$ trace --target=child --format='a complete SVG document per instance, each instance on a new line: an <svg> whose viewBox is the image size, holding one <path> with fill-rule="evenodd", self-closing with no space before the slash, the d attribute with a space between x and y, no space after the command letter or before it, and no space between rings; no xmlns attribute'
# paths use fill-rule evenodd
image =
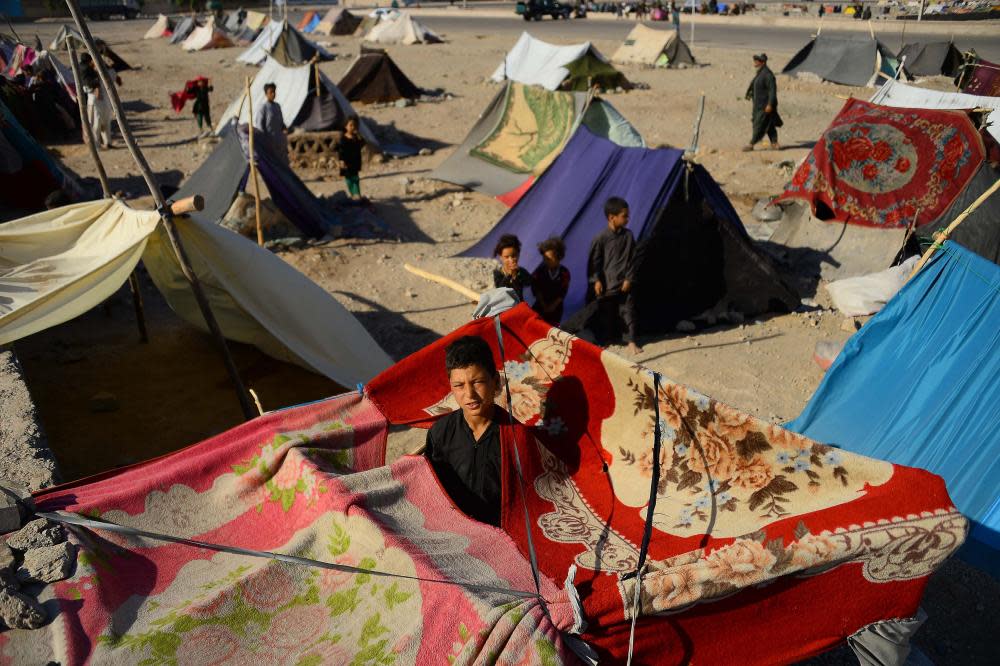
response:
<svg viewBox="0 0 1000 666"><path fill-rule="evenodd" d="M563 305L570 281L570 271L560 263L565 258L565 245L560 237L551 237L538 245L538 249L543 258L543 262L532 274L531 279L532 291L536 298L534 308L545 321L553 326L558 326L563 314Z"/></svg>
<svg viewBox="0 0 1000 666"><path fill-rule="evenodd" d="M524 301L524 287L531 287L531 275L522 267L518 265L521 247L521 243L516 235L503 234L494 248L494 256L499 257L501 264L499 268L494 269L494 287L498 288L503 287L513 289L520 300Z"/></svg>
<svg viewBox="0 0 1000 666"><path fill-rule="evenodd" d="M605 341L616 338L622 323L625 328L625 339L630 354L639 354L641 350L636 344L636 316L633 292L635 273L635 240L630 230L626 229L629 219L628 203L620 197L611 197L605 202L604 210L608 227L593 239L588 259L588 279L593 289L592 295L598 299L598 319L601 330L599 334Z"/></svg>
<svg viewBox="0 0 1000 666"><path fill-rule="evenodd" d="M204 77L200 76L195 80L195 84L191 91L194 101L192 110L197 122L200 137L206 136L212 132L212 124L210 110L209 93L213 91L213 87L209 85L209 80Z"/></svg>
<svg viewBox="0 0 1000 666"><path fill-rule="evenodd" d="M344 177L348 193L353 200L361 199L360 186L360 178L359 174L362 166L362 151L365 145L364 139L359 135L359 120L356 115L352 115L347 118L343 135L337 146L338 157L339 161L340 175Z"/></svg>

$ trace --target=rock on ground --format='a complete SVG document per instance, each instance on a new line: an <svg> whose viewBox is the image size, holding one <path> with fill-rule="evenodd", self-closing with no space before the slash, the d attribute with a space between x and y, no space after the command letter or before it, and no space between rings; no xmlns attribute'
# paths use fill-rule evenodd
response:
<svg viewBox="0 0 1000 666"><path fill-rule="evenodd" d="M0 347L0 485L9 482L35 490L52 485L58 480L55 461L49 449L37 415L37 410L25 383L21 367L13 351Z"/></svg>
<svg viewBox="0 0 1000 666"><path fill-rule="evenodd" d="M22 582L33 582L52 583L67 578L72 571L75 562L76 550L75 546L68 542L63 542L56 545L32 549L25 552L22 564L17 571L17 579Z"/></svg>
<svg viewBox="0 0 1000 666"><path fill-rule="evenodd" d="M26 551L32 549L53 546L66 540L65 531L61 525L49 521L43 518L39 518L30 522L18 531L9 536L7 540L7 545L15 550Z"/></svg>
<svg viewBox="0 0 1000 666"><path fill-rule="evenodd" d="M41 627L46 622L46 616L40 604L35 600L12 589L0 587L0 623L11 629L35 629Z"/></svg>

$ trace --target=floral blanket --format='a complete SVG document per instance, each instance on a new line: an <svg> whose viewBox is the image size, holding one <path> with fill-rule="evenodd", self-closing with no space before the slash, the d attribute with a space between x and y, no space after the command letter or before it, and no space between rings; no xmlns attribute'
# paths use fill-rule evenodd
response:
<svg viewBox="0 0 1000 666"><path fill-rule="evenodd" d="M527 536L521 501L521 486L512 461L515 447L523 467L532 535L542 573L559 581L574 564L588 630L582 637L614 664L626 655L640 546L650 503L655 415L658 408L663 445L646 571L642 579L636 642L637 663L789 663L826 650L870 622L915 615L928 576L964 541L968 523L954 508L941 479L925 471L894 465L826 446L750 416L663 378L656 393L651 372L545 324L524 304L502 315L503 367L511 391L513 416L524 425L503 426L503 527L527 554ZM480 335L499 353L493 320L477 320L394 366L371 382L366 393L391 422L424 425L455 408L444 371L444 347L458 335Z"/></svg>
<svg viewBox="0 0 1000 666"><path fill-rule="evenodd" d="M388 422L357 393L265 416L164 458L43 492L35 499L40 511L62 511L158 533L218 544L286 554L362 569L354 573L78 527L69 528L80 550L75 575L48 588L49 606L60 608L60 615L44 630L0 632L0 663L235 664L471 664L487 659L504 664L555 664L575 661L561 637L575 622L567 592L544 578L537 596L530 567L511 539L496 529L467 519L451 506L423 458L407 457L388 467L381 467ZM365 571L491 586L485 589L369 574ZM502 590L533 593L516 597Z"/></svg>
<svg viewBox="0 0 1000 666"><path fill-rule="evenodd" d="M789 186L779 199L800 199L808 202L817 217L866 226L886 228L903 228L915 223L917 229L935 223L968 184L985 158L985 148L978 132L966 113L961 111L885 107L850 98L795 173Z"/></svg>

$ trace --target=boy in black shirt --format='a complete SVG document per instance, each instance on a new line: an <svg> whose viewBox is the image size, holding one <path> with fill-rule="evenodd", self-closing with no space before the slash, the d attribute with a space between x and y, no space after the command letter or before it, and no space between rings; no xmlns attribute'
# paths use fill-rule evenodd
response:
<svg viewBox="0 0 1000 666"><path fill-rule="evenodd" d="M503 234L494 248L494 255L500 259L500 267L493 270L494 288L509 288L514 290L520 300L524 302L524 289L531 286L531 274L525 269L519 266L519 257L521 249L521 242L517 236L512 234Z"/></svg>
<svg viewBox="0 0 1000 666"><path fill-rule="evenodd" d="M356 200L361 198L360 187L360 171L362 167L362 150L365 144L364 140L359 133L359 120L357 116L351 115L346 120L344 133L337 146L340 174L344 177L346 186L350 197Z"/></svg>
<svg viewBox="0 0 1000 666"><path fill-rule="evenodd" d="M593 239L588 259L588 279L593 289L592 294L599 300L598 314L605 343L614 336L623 323L625 330L625 341L631 354L637 354L642 351L636 344L636 310L633 295L633 285L636 270L634 237L626 227L629 221L629 210L627 202L619 197L611 197L605 203L604 212L608 222L608 227Z"/></svg>
<svg viewBox="0 0 1000 666"><path fill-rule="evenodd" d="M452 394L461 408L438 420L428 431L424 453L445 490L459 508L471 518L500 527L501 511L501 452L499 419L506 413L493 402L500 387L500 379L490 347L479 337L465 336L451 343L446 350L445 365L449 378Z"/></svg>

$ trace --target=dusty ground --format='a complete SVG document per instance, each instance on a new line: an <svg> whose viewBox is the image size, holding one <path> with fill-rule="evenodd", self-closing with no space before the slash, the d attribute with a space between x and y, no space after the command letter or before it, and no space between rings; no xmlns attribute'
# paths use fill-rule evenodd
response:
<svg viewBox="0 0 1000 666"><path fill-rule="evenodd" d="M138 346L127 291L114 299L109 317L100 309L17 345L65 479L69 479L169 451L236 424L240 415L210 340L179 321L165 308L147 281L145 290L153 344ZM460 296L403 271L403 261L460 279L474 288L485 287L486 264L448 258L482 236L504 214L505 206L490 198L424 179L447 156L450 146L431 155L373 165L363 174L362 189L403 241L372 242L346 239L281 255L284 259L328 290L354 313L393 357L399 359L468 320L472 309ZM870 96L869 90L779 78L780 106L785 122L782 151L739 152L750 134L749 104L741 99L751 75L750 49L694 48L702 68L674 71L625 68L627 77L650 88L607 97L653 145L688 146L699 95L707 96L698 158L722 185L749 227L749 209L757 198L779 193L791 172L782 163L800 160L849 95ZM823 375L811 359L814 344L822 338L846 339L841 317L822 308L812 313L763 318L743 324L646 340L639 361L673 379L774 422L797 416ZM192 116L170 111L168 95L199 73L213 78L213 111L218 116L256 70L234 62L239 49L187 53L163 40L141 41L148 21L102 23L95 32L140 70L122 73L122 95L148 160L165 184L177 185L201 163L212 145L196 142ZM426 145L459 143L497 89L484 81L514 41L507 35L454 31L442 45L388 47L393 58L418 86L445 89L454 99L408 107L358 108L363 116L428 140ZM937 608L917 643L938 663L989 663L998 655L992 644L996 620L973 619L997 607L997 584L956 563L932 584L927 602ZM330 383L269 360L250 348L235 346L236 360L269 409L335 393ZM150 205L127 151L120 148L102 153L115 188L127 191L138 205ZM335 82L346 71L361 42L355 37L337 37L330 47L340 58L321 67ZM67 164L83 175L94 173L85 149L78 144L56 147ZM334 175L314 171L299 173L317 194L329 194L342 187ZM121 403L118 412L92 413L88 398L101 391L113 392ZM35 30L47 43L59 28L57 24L36 24ZM777 71L793 53L767 49ZM612 54L618 43L597 40L596 47ZM825 291L801 294L826 304Z"/></svg>

